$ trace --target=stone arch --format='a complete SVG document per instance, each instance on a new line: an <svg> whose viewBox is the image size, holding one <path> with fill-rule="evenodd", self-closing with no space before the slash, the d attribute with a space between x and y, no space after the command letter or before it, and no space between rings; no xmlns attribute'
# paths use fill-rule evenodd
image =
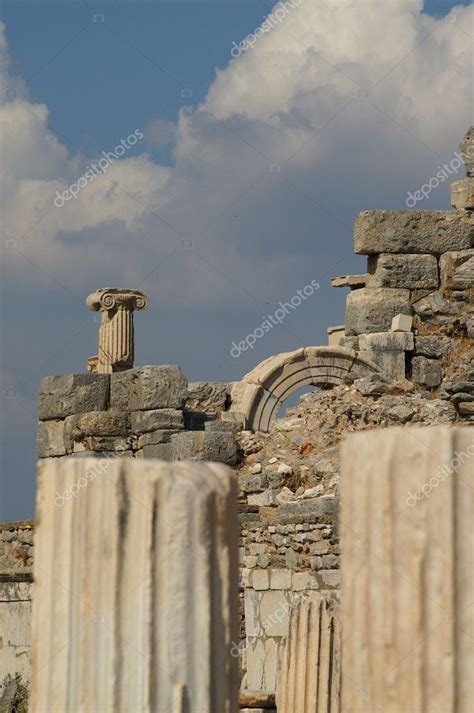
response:
<svg viewBox="0 0 474 713"><path fill-rule="evenodd" d="M275 355L263 361L241 380L233 385L231 392L231 412L242 414L245 418L247 428L257 431L268 431L280 405L294 392L307 385L320 386L328 386L340 384L375 373L380 373L379 367L372 362L359 356L352 350L340 347L305 347L292 352Z"/></svg>

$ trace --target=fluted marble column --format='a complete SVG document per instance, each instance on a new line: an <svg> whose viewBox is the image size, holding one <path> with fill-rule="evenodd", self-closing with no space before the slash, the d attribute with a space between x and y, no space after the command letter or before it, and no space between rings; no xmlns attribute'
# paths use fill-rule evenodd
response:
<svg viewBox="0 0 474 713"><path fill-rule="evenodd" d="M152 460L52 458L39 466L39 473L35 543L31 713L79 712L124 713L235 713L238 706L238 682L237 659L232 656L232 643L238 640L238 573L237 488L234 474L224 466L193 463L167 464Z"/></svg>
<svg viewBox="0 0 474 713"><path fill-rule="evenodd" d="M341 483L342 623L343 630L342 679L342 713L469 713L474 701L474 482L474 428L435 427L370 431L349 435L343 447Z"/></svg>
<svg viewBox="0 0 474 713"><path fill-rule="evenodd" d="M147 297L141 291L110 288L102 288L88 296L86 303L90 310L102 312L102 320L99 332L99 349L98 356L90 358L88 364L89 370L101 373L110 373L134 367L134 331L133 312L147 307Z"/></svg>
<svg viewBox="0 0 474 713"><path fill-rule="evenodd" d="M279 713L340 713L340 656L341 636L339 594L335 592L307 592L303 598L294 604L291 611L288 637L279 659L276 700Z"/></svg>

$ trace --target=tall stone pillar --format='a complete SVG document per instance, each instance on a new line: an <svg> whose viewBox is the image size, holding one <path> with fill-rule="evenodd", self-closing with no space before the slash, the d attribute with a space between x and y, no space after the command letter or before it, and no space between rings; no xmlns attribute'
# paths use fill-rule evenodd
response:
<svg viewBox="0 0 474 713"><path fill-rule="evenodd" d="M224 466L193 463L167 464L151 460L108 459L51 459L39 465L39 473L35 543L31 712L35 713L75 711L110 713L235 713L238 706L238 682L237 659L231 655L233 642L238 641L237 487L234 474Z"/></svg>
<svg viewBox="0 0 474 713"><path fill-rule="evenodd" d="M401 713L469 713L474 700L474 428L436 427L371 431L349 435L343 447L341 521L343 658L342 663L342 713Z"/></svg>
<svg viewBox="0 0 474 713"><path fill-rule="evenodd" d="M290 616L289 634L279 660L276 700L279 713L340 713L340 658L341 636L339 594L335 592L308 592L303 599L293 605Z"/></svg>
<svg viewBox="0 0 474 713"><path fill-rule="evenodd" d="M145 294L137 290L130 290L110 288L102 288L88 296L86 303L90 310L102 312L102 320L99 332L99 351L97 357L91 357L88 362L89 371L100 373L110 373L132 368L134 360L134 332L133 315L134 311L146 308L148 300Z"/></svg>

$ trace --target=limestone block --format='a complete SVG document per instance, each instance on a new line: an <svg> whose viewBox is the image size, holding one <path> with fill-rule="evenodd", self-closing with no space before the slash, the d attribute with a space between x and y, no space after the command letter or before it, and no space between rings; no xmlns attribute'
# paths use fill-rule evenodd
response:
<svg viewBox="0 0 474 713"><path fill-rule="evenodd" d="M108 411L93 411L88 413L67 417L65 423L65 427L70 438L77 439L86 436L120 436L129 435L131 423L129 413L116 413Z"/></svg>
<svg viewBox="0 0 474 713"><path fill-rule="evenodd" d="M439 386L443 377L443 368L440 361L431 359L421 356L417 356L412 359L412 379L417 383L432 388Z"/></svg>
<svg viewBox="0 0 474 713"><path fill-rule="evenodd" d="M137 456L140 457L157 459L165 461L173 461L173 455L172 451L171 444L167 442L159 444L148 444L143 446L141 450L137 452Z"/></svg>
<svg viewBox="0 0 474 713"><path fill-rule="evenodd" d="M238 658L231 656L232 642L238 641L237 496L235 476L222 466L195 464L167 464L143 460L112 460L107 466L106 476L89 480L87 475L95 460L56 459L39 468L32 635L33 649L31 713L77 711L172 713L186 710L190 713L236 713L238 704ZM80 489L60 507L54 505L57 492L71 491L74 485Z"/></svg>
<svg viewBox="0 0 474 713"><path fill-rule="evenodd" d="M392 318L391 331L396 332L409 332L412 330L413 322L413 316L409 316L404 314L399 314Z"/></svg>
<svg viewBox="0 0 474 713"><path fill-rule="evenodd" d="M187 381L178 366L146 366L115 373L110 375L110 403L112 407L125 411L135 411L159 409L182 409L187 396Z"/></svg>
<svg viewBox="0 0 474 713"><path fill-rule="evenodd" d="M44 420L64 418L70 415L92 411L102 411L107 408L109 391L109 376L102 374L69 374L61 376L50 376L43 379L40 384L37 402L39 419Z"/></svg>
<svg viewBox="0 0 474 713"><path fill-rule="evenodd" d="M238 460L238 450L236 441L233 433L225 432L212 432L184 432L176 434L171 437L172 454L173 460L197 460L201 461L225 463L231 465L235 465Z"/></svg>
<svg viewBox="0 0 474 713"><path fill-rule="evenodd" d="M130 450L132 447L132 441L131 437L105 436L91 436L85 438L81 444L74 444L74 450L102 451L115 453L116 452L124 452Z"/></svg>
<svg viewBox="0 0 474 713"><path fill-rule="evenodd" d="M172 429L177 430L184 428L183 412L180 410L168 408L161 409L144 411L136 411L131 414L131 429L134 434L142 434L162 430Z"/></svg>
<svg viewBox="0 0 474 713"><path fill-rule="evenodd" d="M252 689L257 690L275 692L276 684L278 657L278 650L282 639L273 637L249 639L247 645L247 686Z"/></svg>
<svg viewBox="0 0 474 713"><path fill-rule="evenodd" d="M474 579L472 575L474 563L474 501L472 484L474 451L474 428L435 427L427 428L371 430L347 436L342 452L341 550L342 554L342 627L344 634L342 670L342 713L366 713L370 711L424 713L469 713L474 699L474 649L472 645L474 630Z"/></svg>
<svg viewBox="0 0 474 713"><path fill-rule="evenodd" d="M474 246L474 222L468 213L457 213L442 211L366 211L359 215L355 224L355 250L356 254L405 253L421 253L440 254L450 250L468 249Z"/></svg>
<svg viewBox="0 0 474 713"><path fill-rule="evenodd" d="M352 292L348 295L346 305L346 336L358 335L369 332L381 332L390 330L393 317L399 314L412 315L412 309L410 298L410 294L408 290L386 288L368 288Z"/></svg>
<svg viewBox="0 0 474 713"><path fill-rule="evenodd" d="M171 439L171 436L179 432L178 430L166 429L164 430L158 430L148 433L146 433L138 438L138 448L142 448L146 446L163 444L164 443L169 443Z"/></svg>
<svg viewBox="0 0 474 713"><path fill-rule="evenodd" d="M359 337L359 345L361 350L367 350L383 352L387 352L414 351L414 335L410 332L381 332L379 333L361 334Z"/></svg>
<svg viewBox="0 0 474 713"><path fill-rule="evenodd" d="M474 178L469 177L451 184L451 204L453 208L460 210L462 209L467 210L474 210Z"/></svg>
<svg viewBox="0 0 474 713"><path fill-rule="evenodd" d="M371 274L369 283L369 287L381 287L415 289L435 289L439 287L438 264L436 259L433 255L425 254L399 255L384 253L369 261L374 263L370 267Z"/></svg>
<svg viewBox="0 0 474 713"><path fill-rule="evenodd" d="M466 250L455 252L449 252L441 256L440 265L442 283L444 287L457 290L470 289L474 288L474 250Z"/></svg>
<svg viewBox="0 0 474 713"><path fill-rule="evenodd" d="M328 346L339 346L341 341L345 334L345 325L339 325L337 326L330 327L327 329L328 339Z"/></svg>
<svg viewBox="0 0 474 713"><path fill-rule="evenodd" d="M259 691L241 690L239 696L239 702L241 711L246 708L254 713L259 710L269 713L269 709L275 709L275 694L263 691Z"/></svg>
<svg viewBox="0 0 474 713"><path fill-rule="evenodd" d="M336 288L349 287L352 289L359 289L365 287L369 278L368 273L363 275L347 275L336 277L331 279L331 283L332 287Z"/></svg>
<svg viewBox="0 0 474 713"><path fill-rule="evenodd" d="M22 675L24 681L28 682L30 678L31 628L31 597L32 583L25 581L0 581L0 613L1 631L0 640L1 644L0 651L0 711L10 712L16 709L12 707L2 708L2 687L5 677L9 674L13 676L17 673Z"/></svg>
<svg viewBox="0 0 474 713"><path fill-rule="evenodd" d="M210 382L190 382L188 385L188 394L186 404L186 409L217 415L225 409L228 397L228 387L226 383Z"/></svg>
<svg viewBox="0 0 474 713"><path fill-rule="evenodd" d="M335 593L309 593L303 598L296 601L291 610L288 637L284 646L280 648L278 669L276 698L278 713L340 713L341 663L341 620L339 595Z"/></svg>
<svg viewBox="0 0 474 713"><path fill-rule="evenodd" d="M460 145L462 156L465 164L466 176L470 177L474 177L474 126L471 126L464 137Z"/></svg>
<svg viewBox="0 0 474 713"><path fill-rule="evenodd" d="M270 571L270 588L278 590L287 590L291 589L292 583L292 575L291 570L285 569L273 569L273 567Z"/></svg>
<svg viewBox="0 0 474 713"><path fill-rule="evenodd" d="M415 336L415 351L417 355L433 358L439 358L448 354L453 347L453 342L449 337L433 335L428 335L424 336Z"/></svg>
<svg viewBox="0 0 474 713"><path fill-rule="evenodd" d="M323 518L337 517L339 508L339 498L328 496L321 496L321 497L289 503L284 503L279 506L278 511L278 519L282 524L315 522L314 521Z"/></svg>
<svg viewBox="0 0 474 713"><path fill-rule="evenodd" d="M64 421L59 420L55 421L47 421L39 422L37 436L37 452L39 458L44 458L62 456L66 454L66 449L64 435Z"/></svg>

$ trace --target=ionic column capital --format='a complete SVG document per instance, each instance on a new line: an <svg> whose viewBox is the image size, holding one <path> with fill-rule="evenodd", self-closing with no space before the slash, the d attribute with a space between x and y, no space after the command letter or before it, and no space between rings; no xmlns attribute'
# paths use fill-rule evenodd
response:
<svg viewBox="0 0 474 713"><path fill-rule="evenodd" d="M87 306L93 311L110 311L118 308L127 309L132 311L147 308L148 300L144 293L138 290L134 290L115 288L100 288L88 296L86 302Z"/></svg>

